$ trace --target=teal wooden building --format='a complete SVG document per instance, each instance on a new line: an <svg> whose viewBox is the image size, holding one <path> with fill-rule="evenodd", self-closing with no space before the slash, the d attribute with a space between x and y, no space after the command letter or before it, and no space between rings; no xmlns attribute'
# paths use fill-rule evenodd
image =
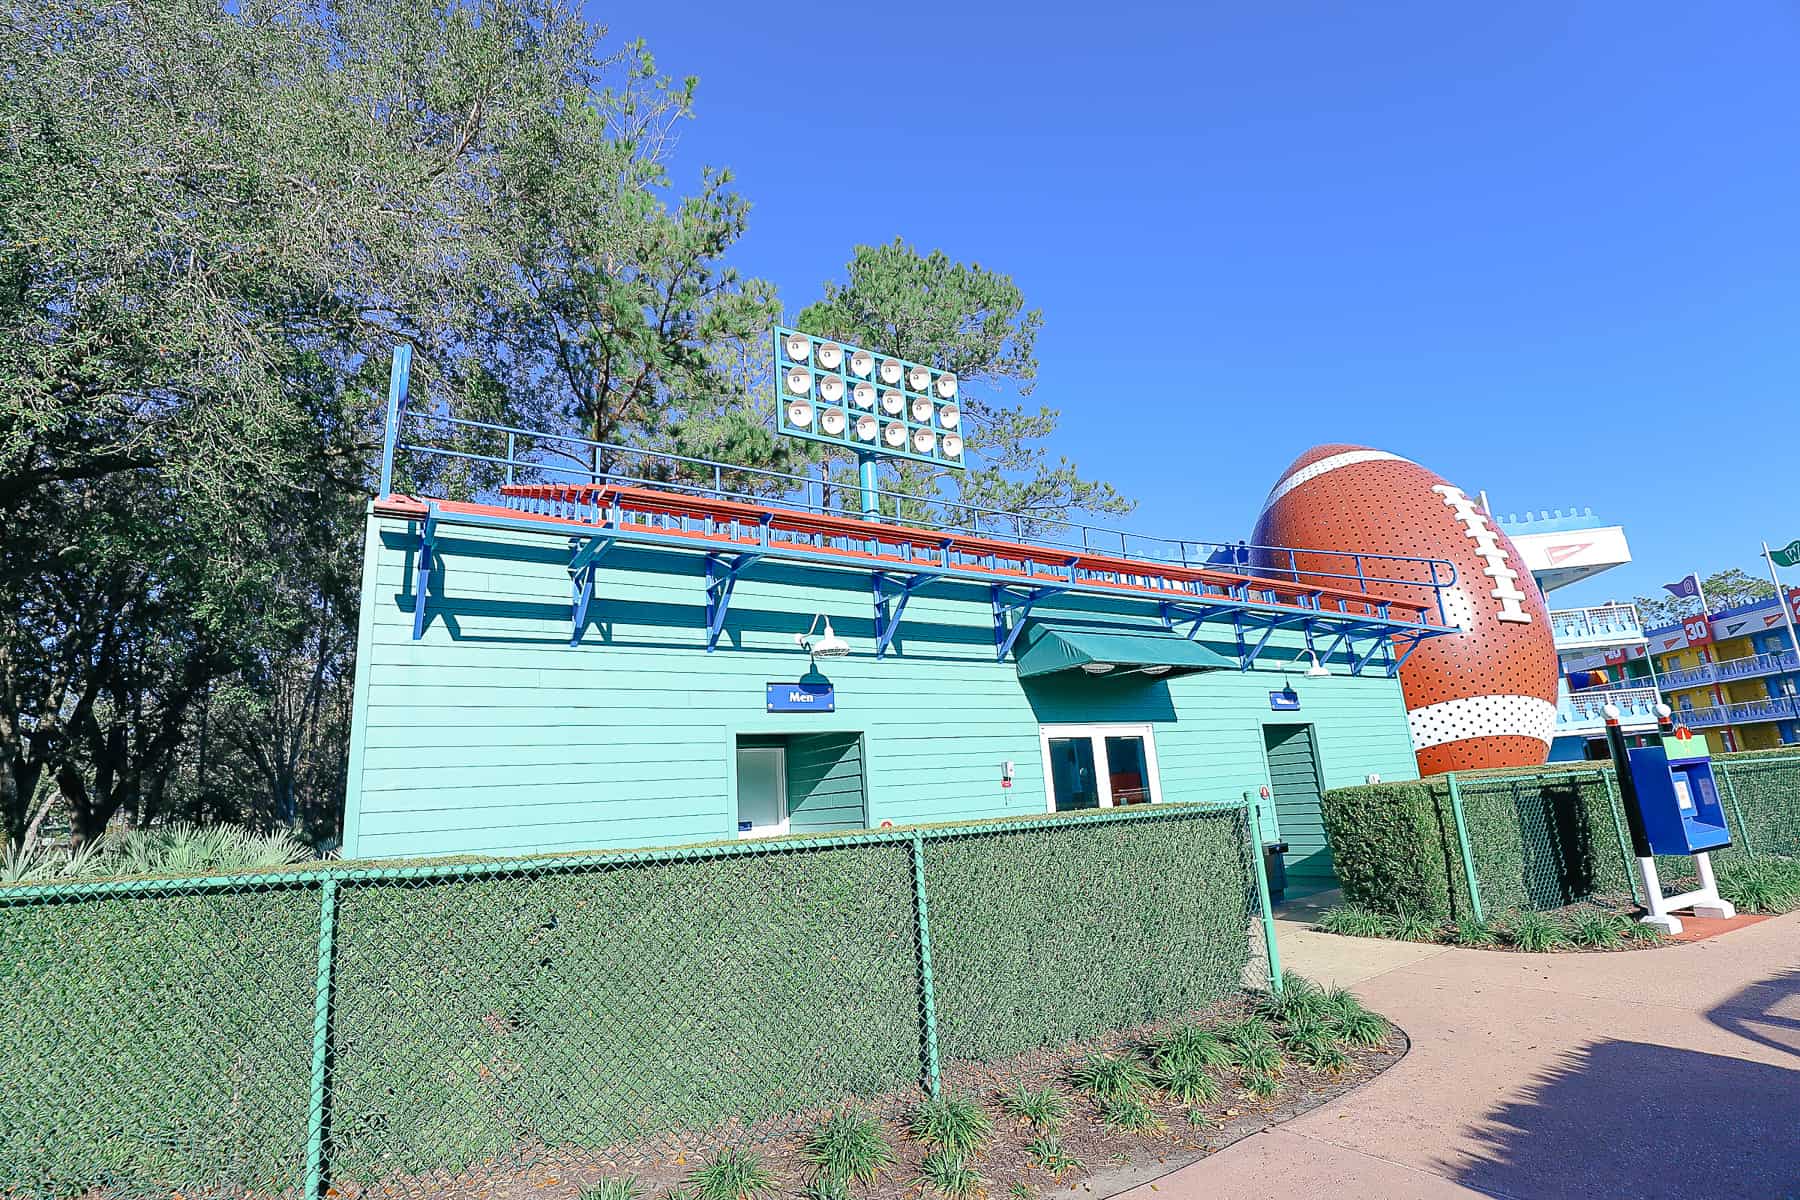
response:
<svg viewBox="0 0 1800 1200"><path fill-rule="evenodd" d="M1106 555L1016 519L1005 539L964 512L949 520L869 520L818 503L754 494L690 467L686 483L637 486L650 472L593 473L582 485L495 485L481 504L383 494L368 515L344 846L346 856L509 855L986 818L1120 804L1233 799L1270 788L1263 835L1289 842L1291 873L1329 872L1317 801L1322 788L1417 774L1396 666L1423 639L1450 631L1417 572L1347 556L1342 589L1250 575L1236 552L1120 537ZM508 435L506 479L524 463Z"/></svg>

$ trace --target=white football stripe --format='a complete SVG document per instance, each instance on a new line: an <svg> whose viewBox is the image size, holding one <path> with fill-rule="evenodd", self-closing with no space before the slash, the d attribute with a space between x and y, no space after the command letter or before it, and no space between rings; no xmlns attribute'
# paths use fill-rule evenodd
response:
<svg viewBox="0 0 1800 1200"><path fill-rule="evenodd" d="M1557 709L1555 704L1537 697L1516 695L1490 695L1460 699L1423 706L1408 712L1414 748L1420 750L1465 739L1493 736L1523 736L1538 739L1548 744L1553 740Z"/></svg>
<svg viewBox="0 0 1800 1200"><path fill-rule="evenodd" d="M1345 452L1318 460L1293 472L1278 483L1268 496L1263 507L1265 512L1288 493L1310 481L1338 468L1368 462L1387 461L1412 462L1401 456L1383 451L1363 449Z"/></svg>

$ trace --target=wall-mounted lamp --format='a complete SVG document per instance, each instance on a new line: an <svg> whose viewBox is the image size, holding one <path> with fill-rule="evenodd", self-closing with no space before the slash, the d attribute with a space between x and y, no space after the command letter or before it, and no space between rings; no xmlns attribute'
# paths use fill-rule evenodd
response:
<svg viewBox="0 0 1800 1200"><path fill-rule="evenodd" d="M1330 677L1331 673L1329 669L1323 665L1314 651L1308 649L1306 653L1312 663L1305 673L1306 678L1323 678Z"/></svg>
<svg viewBox="0 0 1800 1200"><path fill-rule="evenodd" d="M850 645L835 633L828 618L820 614L815 616L807 632L796 635L796 643L816 659L833 659L847 656L850 652ZM815 636L815 631L822 620L824 626L823 633Z"/></svg>

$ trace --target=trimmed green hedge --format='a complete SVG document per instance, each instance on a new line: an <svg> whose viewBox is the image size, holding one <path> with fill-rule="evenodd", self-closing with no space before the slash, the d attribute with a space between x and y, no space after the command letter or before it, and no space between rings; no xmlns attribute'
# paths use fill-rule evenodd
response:
<svg viewBox="0 0 1800 1200"><path fill-rule="evenodd" d="M324 1154L328 1183L398 1182L409 1195L446 1187L452 1176L514 1180L528 1167L642 1138L765 1137L794 1113L913 1088L923 1073L922 980L912 843L900 832L678 850L665 857L438 865L399 875L353 864L244 878L241 891L174 887L131 894L51 887L8 889L0 914L0 1183L6 1196L296 1195L306 1166L322 878L336 888ZM921 831L942 1058L993 1059L1200 1008L1243 987L1252 947L1253 888L1244 809L1173 806Z"/></svg>
<svg viewBox="0 0 1800 1200"><path fill-rule="evenodd" d="M1629 841L1614 796L1610 763L1585 763L1458 774L1465 826L1486 911L1557 909L1590 896L1629 893L1632 883ZM1471 912L1446 775L1423 780L1339 788L1326 792L1321 809L1336 868L1347 901L1373 909L1414 911L1441 919L1454 919ZM1714 855L1721 864L1743 854L1800 854L1800 755L1751 752L1714 758L1734 847ZM1658 869L1666 880L1692 872L1690 858L1659 857Z"/></svg>

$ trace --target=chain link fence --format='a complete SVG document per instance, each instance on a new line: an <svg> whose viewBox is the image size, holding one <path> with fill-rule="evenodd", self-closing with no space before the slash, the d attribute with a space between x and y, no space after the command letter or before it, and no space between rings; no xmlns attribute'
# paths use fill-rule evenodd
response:
<svg viewBox="0 0 1800 1200"><path fill-rule="evenodd" d="M1166 805L1097 813L680 849L457 864L343 865L191 880L129 880L0 888L0 1196L46 1198L576 1195L576 1180L703 1144L751 1144L793 1134L810 1115L847 1098L894 1110L935 1089L947 1061L992 1061L1203 1008L1271 978L1246 805Z"/></svg>
<svg viewBox="0 0 1800 1200"><path fill-rule="evenodd" d="M1476 887L1484 913L1552 910L1592 898L1629 896L1642 901L1618 786L1611 765L1554 771L1445 777L1441 794L1450 809L1465 856L1461 895ZM1720 757L1713 762L1732 837L1732 846L1712 854L1716 866L1744 855L1800 855L1800 757L1755 757L1736 760ZM1658 873L1667 885L1693 875L1693 862L1688 856L1657 856Z"/></svg>

